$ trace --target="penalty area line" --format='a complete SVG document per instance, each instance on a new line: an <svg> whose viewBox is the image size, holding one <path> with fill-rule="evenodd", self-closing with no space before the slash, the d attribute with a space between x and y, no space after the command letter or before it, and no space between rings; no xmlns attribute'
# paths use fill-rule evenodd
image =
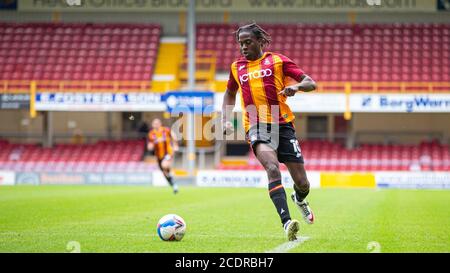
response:
<svg viewBox="0 0 450 273"><path fill-rule="evenodd" d="M310 237L304 236L300 236L297 240L284 243L271 250L266 251L265 253L286 253L288 252L292 249L298 246L306 241L310 239Z"/></svg>

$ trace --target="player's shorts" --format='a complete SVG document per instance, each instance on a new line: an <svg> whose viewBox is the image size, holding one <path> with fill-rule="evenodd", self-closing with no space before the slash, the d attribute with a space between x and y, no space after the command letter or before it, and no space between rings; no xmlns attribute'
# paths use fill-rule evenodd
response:
<svg viewBox="0 0 450 273"><path fill-rule="evenodd" d="M290 162L304 163L304 161L299 143L296 137L294 127L292 123L278 124L260 124L252 126L247 133L247 138L256 156L256 145L259 143L265 143L272 149L277 152L278 161L281 163Z"/></svg>
<svg viewBox="0 0 450 273"><path fill-rule="evenodd" d="M172 155L170 154L165 154L160 160L158 157L158 164L161 168L161 164L163 161L170 160L172 159Z"/></svg>

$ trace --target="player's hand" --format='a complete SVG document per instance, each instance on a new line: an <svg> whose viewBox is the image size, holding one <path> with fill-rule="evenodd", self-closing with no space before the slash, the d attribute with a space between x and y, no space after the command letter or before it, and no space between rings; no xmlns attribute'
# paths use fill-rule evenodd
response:
<svg viewBox="0 0 450 273"><path fill-rule="evenodd" d="M285 89L278 93L281 95L286 96L294 96L298 90L295 86L287 86Z"/></svg>
<svg viewBox="0 0 450 273"><path fill-rule="evenodd" d="M179 146L178 145L174 145L173 147L173 151L176 152L180 151L179 150Z"/></svg>
<svg viewBox="0 0 450 273"><path fill-rule="evenodd" d="M147 146L147 150L150 151L152 151L154 147L153 144L149 143Z"/></svg>
<svg viewBox="0 0 450 273"><path fill-rule="evenodd" d="M229 135L233 133L234 132L234 128L233 125L230 121L226 121L223 125L223 134L225 135Z"/></svg>

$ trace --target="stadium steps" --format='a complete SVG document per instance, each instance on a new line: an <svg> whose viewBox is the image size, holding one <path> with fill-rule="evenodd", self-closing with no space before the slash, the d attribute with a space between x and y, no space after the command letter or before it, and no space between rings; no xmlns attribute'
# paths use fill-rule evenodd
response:
<svg viewBox="0 0 450 273"><path fill-rule="evenodd" d="M160 46L156 60L155 74L153 75L152 88L153 91L165 91L178 88L180 83L179 78L179 68L180 64L183 59L183 55L185 50L185 46L186 42L184 38L162 38L160 42Z"/></svg>
<svg viewBox="0 0 450 273"><path fill-rule="evenodd" d="M197 50L195 60L196 69L195 74L195 83L197 87L203 89L207 90L211 89L211 85L214 83L216 71L217 53L212 50ZM188 81L189 76L188 69L188 65L189 59L187 53L186 53L182 62L180 65L180 75L179 73L181 84L182 86L186 86Z"/></svg>

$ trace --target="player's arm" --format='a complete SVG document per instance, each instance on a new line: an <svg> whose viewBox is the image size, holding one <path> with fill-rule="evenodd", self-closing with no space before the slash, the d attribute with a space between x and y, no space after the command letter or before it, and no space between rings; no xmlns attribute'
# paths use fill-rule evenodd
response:
<svg viewBox="0 0 450 273"><path fill-rule="evenodd" d="M282 95L289 96L294 96L296 92L300 91L305 92L310 92L316 89L317 87L316 82L309 76L305 74L304 73L301 77L300 82L296 84L288 86L283 90L279 93Z"/></svg>
<svg viewBox="0 0 450 273"><path fill-rule="evenodd" d="M237 90L234 91L227 89L224 95L222 109L222 116L223 134L227 135L233 133L233 125L230 120L230 118L232 115L232 111L235 105L236 99Z"/></svg>
<svg viewBox="0 0 450 273"><path fill-rule="evenodd" d="M147 150L149 151L153 151L154 149L154 140L151 134L148 134L147 143Z"/></svg>
<svg viewBox="0 0 450 273"><path fill-rule="evenodd" d="M153 151L154 149L154 143L151 141L150 140L147 144L147 147L148 151Z"/></svg>
<svg viewBox="0 0 450 273"><path fill-rule="evenodd" d="M286 96L291 96L295 95L295 93L299 91L308 92L312 91L316 89L316 84L314 80L309 76L296 64L291 60L283 55L279 55L283 62L282 66L284 75L285 75L299 82L293 85L288 86L278 94Z"/></svg>
<svg viewBox="0 0 450 273"><path fill-rule="evenodd" d="M233 70L236 69L236 62L234 62L230 68L229 78L227 83L227 87L226 91L224 95L222 107L222 129L223 134L227 135L232 134L234 130L233 125L230 120L232 116L232 112L235 106L236 99L236 95L239 88L239 84L233 74Z"/></svg>
<svg viewBox="0 0 450 273"><path fill-rule="evenodd" d="M171 136L172 140L173 149L175 152L179 151L179 148L177 136L173 131L170 131Z"/></svg>
<svg viewBox="0 0 450 273"><path fill-rule="evenodd" d="M309 92L315 90L317 87L316 82L309 76L305 74L304 73L301 77L301 82L296 85L296 87L298 91Z"/></svg>

